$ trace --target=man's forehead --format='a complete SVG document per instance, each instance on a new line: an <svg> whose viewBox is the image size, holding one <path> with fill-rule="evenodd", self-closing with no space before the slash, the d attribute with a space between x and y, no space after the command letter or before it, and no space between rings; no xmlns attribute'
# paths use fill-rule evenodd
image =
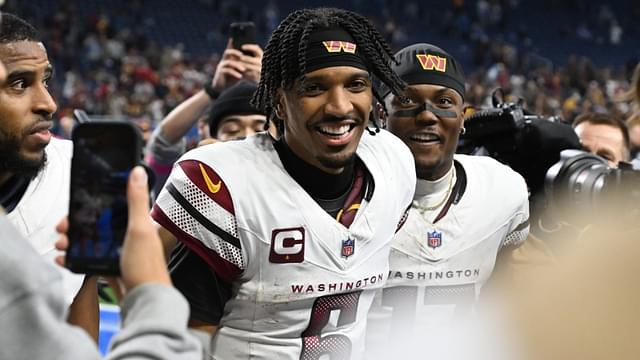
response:
<svg viewBox="0 0 640 360"><path fill-rule="evenodd" d="M614 126L603 124L593 124L587 122L580 124L576 127L576 131L580 137L594 139L606 140L619 142L623 142L624 140L621 130Z"/></svg>
<svg viewBox="0 0 640 360"><path fill-rule="evenodd" d="M307 80L317 80L325 78L333 77L337 75L341 76L350 77L358 76L363 77L371 77L370 72L367 71L358 67L348 66L330 66L324 67L305 73L304 77Z"/></svg>
<svg viewBox="0 0 640 360"><path fill-rule="evenodd" d="M224 118L220 120L220 123L231 121L242 122L242 121L249 122L266 122L266 116L261 114L231 114L233 115L228 115L224 117Z"/></svg>
<svg viewBox="0 0 640 360"><path fill-rule="evenodd" d="M9 67L13 64L24 62L44 63L48 64L49 62L45 46L42 42L38 42L25 40L26 41L22 41L0 44L0 58L7 67Z"/></svg>

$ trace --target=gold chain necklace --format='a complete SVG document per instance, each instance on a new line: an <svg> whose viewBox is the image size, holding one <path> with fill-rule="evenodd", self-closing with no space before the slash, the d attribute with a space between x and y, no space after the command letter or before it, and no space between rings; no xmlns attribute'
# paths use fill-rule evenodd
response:
<svg viewBox="0 0 640 360"><path fill-rule="evenodd" d="M455 166L454 165L452 175L449 182L448 188L446 192L444 197L435 205L431 206L421 206L418 202L414 200L411 204L421 212L424 217L424 212L435 210L442 206L448 199L452 191L456 174Z"/></svg>

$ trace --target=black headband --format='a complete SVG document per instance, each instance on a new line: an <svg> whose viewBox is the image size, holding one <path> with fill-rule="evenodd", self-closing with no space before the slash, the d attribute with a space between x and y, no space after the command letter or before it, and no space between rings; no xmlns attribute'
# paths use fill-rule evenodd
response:
<svg viewBox="0 0 640 360"><path fill-rule="evenodd" d="M345 30L336 26L335 28L314 30L309 38L306 51L306 66L304 70L307 73L324 68L338 66L349 66L359 68L364 70L368 70L368 66L364 60L360 55L360 51L353 37Z"/></svg>

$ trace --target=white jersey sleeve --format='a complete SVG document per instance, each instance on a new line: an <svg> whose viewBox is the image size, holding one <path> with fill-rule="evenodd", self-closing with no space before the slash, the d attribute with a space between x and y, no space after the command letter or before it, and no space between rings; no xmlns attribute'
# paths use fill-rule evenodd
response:
<svg viewBox="0 0 640 360"><path fill-rule="evenodd" d="M246 262L239 239L233 203L228 188L222 179L210 166L203 162L195 159L183 158L177 162L165 186L158 197L152 211L153 219L168 230L180 241L184 243L206 261L208 265L227 281L231 282L243 272L246 266Z"/></svg>

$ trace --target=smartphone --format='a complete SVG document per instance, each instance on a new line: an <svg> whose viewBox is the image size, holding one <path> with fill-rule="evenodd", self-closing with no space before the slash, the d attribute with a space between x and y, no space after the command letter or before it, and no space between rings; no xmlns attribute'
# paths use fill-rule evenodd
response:
<svg viewBox="0 0 640 360"><path fill-rule="evenodd" d="M66 257L66 266L72 271L78 273L106 275L118 275L120 254L128 221L128 210L126 194L127 183L130 172L140 161L141 153L141 134L132 124L125 122L100 121L82 123L73 128L72 139L74 144L71 170L68 237L69 241Z"/></svg>
<svg viewBox="0 0 640 360"><path fill-rule="evenodd" d="M242 51L247 55L253 55L252 53L248 52L242 50L242 45L247 44L256 44L256 30L254 22L235 22L230 24L230 35L232 42L234 48Z"/></svg>

